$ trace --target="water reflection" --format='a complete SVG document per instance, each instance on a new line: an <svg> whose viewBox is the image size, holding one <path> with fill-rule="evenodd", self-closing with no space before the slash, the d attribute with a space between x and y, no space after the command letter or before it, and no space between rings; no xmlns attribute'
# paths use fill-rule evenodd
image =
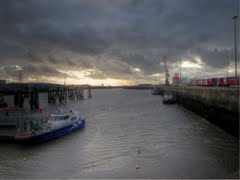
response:
<svg viewBox="0 0 240 180"><path fill-rule="evenodd" d="M69 108L80 111L81 115L87 119L87 123L85 129L77 132L49 142L35 146L25 146L10 144L1 144L0 151L0 173L2 178L115 178L224 178L231 173L238 170L238 140L208 122L202 118L177 105L166 106L161 104L161 96L152 96L149 91L140 90L142 91L113 89L111 90L93 90L93 99L85 99L84 101L72 102L68 104ZM46 100L47 94L41 96L41 107L43 107L45 113L49 113L56 107L48 105ZM24 157L28 157L26 161L22 161ZM135 169L137 164L140 169ZM140 153L136 150L140 147Z"/></svg>

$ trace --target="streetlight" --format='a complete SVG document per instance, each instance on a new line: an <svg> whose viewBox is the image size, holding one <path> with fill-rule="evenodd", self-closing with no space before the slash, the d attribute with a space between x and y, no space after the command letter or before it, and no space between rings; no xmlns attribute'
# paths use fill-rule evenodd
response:
<svg viewBox="0 0 240 180"><path fill-rule="evenodd" d="M237 34L237 29L236 31L237 26L237 22L238 16L233 16L233 18L232 18L234 22L234 28L235 42L235 77L237 77L237 36L236 38Z"/></svg>
<svg viewBox="0 0 240 180"><path fill-rule="evenodd" d="M181 59L179 59L180 63L180 73L179 78L181 83Z"/></svg>
<svg viewBox="0 0 240 180"><path fill-rule="evenodd" d="M227 78L228 76L228 53L227 55Z"/></svg>

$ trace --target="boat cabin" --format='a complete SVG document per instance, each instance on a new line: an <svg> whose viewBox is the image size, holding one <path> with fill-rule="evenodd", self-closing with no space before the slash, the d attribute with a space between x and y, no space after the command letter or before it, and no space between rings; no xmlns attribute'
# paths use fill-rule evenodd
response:
<svg viewBox="0 0 240 180"><path fill-rule="evenodd" d="M56 114L52 114L49 119L51 121L58 121L69 120L73 120L71 121L77 120L77 117L76 116L70 117L70 115L66 114L59 114L61 115Z"/></svg>
<svg viewBox="0 0 240 180"><path fill-rule="evenodd" d="M25 117L25 112L23 108L0 108L0 135L12 135L16 134L18 130L22 127L24 127Z"/></svg>
<svg viewBox="0 0 240 180"><path fill-rule="evenodd" d="M19 126L21 123L25 118L25 112L23 108L0 108L0 126Z"/></svg>

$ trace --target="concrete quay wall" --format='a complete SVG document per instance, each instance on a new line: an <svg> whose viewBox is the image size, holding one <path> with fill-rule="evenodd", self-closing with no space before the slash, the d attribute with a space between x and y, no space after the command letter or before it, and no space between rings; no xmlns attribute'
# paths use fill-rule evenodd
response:
<svg viewBox="0 0 240 180"><path fill-rule="evenodd" d="M223 129L227 132L239 138L239 93L238 89L234 88L208 87L187 87L181 86L177 87L171 86L160 86L159 88L162 94L169 92L173 93L176 98L177 103L181 104L188 109L202 116L209 121Z"/></svg>

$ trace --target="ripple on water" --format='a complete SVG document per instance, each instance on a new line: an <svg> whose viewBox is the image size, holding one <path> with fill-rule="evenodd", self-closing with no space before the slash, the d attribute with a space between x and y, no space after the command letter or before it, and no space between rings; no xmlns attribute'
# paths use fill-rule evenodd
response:
<svg viewBox="0 0 240 180"><path fill-rule="evenodd" d="M94 179L99 178L159 178L223 178L238 169L238 145L239 141L203 119L178 105L166 106L162 104L160 96L152 96L149 91L142 91L114 89L110 90L93 90L93 98L82 101L70 102L68 105L71 109L78 110L82 116L86 118L86 126L84 130L44 144L33 147L23 147L12 145L0 146L0 173L2 178L78 178L90 178ZM51 107L43 109L48 112L56 107ZM41 102L45 102L44 106L49 107L43 98ZM136 164L140 167L137 171L135 167ZM26 156L27 162L21 159Z"/></svg>

